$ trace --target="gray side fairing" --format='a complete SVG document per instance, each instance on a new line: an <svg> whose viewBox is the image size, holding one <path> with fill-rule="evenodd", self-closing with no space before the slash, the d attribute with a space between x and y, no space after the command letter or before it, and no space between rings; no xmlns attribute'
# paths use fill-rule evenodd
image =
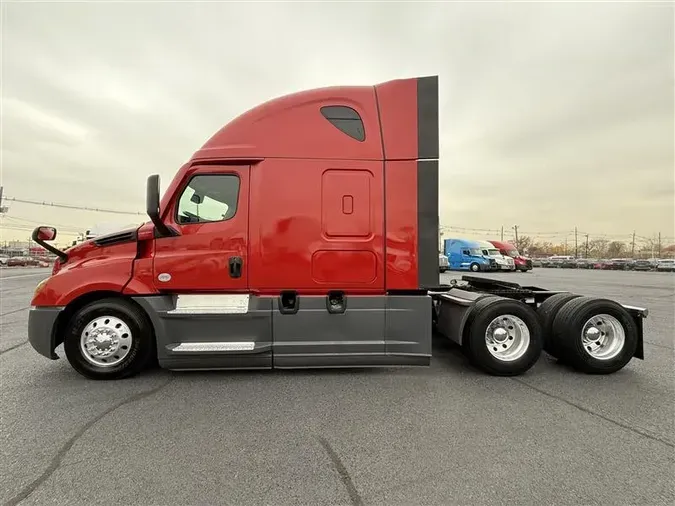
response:
<svg viewBox="0 0 675 506"><path fill-rule="evenodd" d="M246 313L174 314L177 299L175 295L137 297L133 299L149 314L156 336L158 360L162 367L175 370L204 369L255 369L333 367L365 367L407 365L429 365L431 356L431 319L432 304L430 296L346 296L346 310L340 314L328 313L325 296L298 296L298 311L293 314L284 314L279 310L278 297L264 297L250 296ZM181 351L180 343L207 343L224 346L241 342L255 343L251 350Z"/></svg>
<svg viewBox="0 0 675 506"><path fill-rule="evenodd" d="M437 329L439 333L457 344L461 345L463 341L464 328L470 313L475 303L482 298L490 296L491 295L483 292L472 292L454 288L445 293L435 295L437 303Z"/></svg>
<svg viewBox="0 0 675 506"><path fill-rule="evenodd" d="M242 314L230 313L178 314L171 313L177 308L177 297L173 295L152 296L134 297L135 301L140 304L149 316L154 328L156 340L158 361L160 366L170 369L270 369L272 365L272 298L250 297L247 312ZM254 349L245 353L236 353L231 351L185 352L177 351L176 347L182 343L237 343L242 341L255 343Z"/></svg>

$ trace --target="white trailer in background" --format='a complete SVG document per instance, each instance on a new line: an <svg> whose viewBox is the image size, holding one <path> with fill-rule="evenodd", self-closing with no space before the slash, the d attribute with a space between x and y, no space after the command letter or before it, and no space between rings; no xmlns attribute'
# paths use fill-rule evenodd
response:
<svg viewBox="0 0 675 506"><path fill-rule="evenodd" d="M98 236L105 235L129 228L133 228L138 226L138 223L128 224L130 223L108 222L102 222L92 226L83 233L79 234L77 239L72 243L73 247L75 245L94 238Z"/></svg>

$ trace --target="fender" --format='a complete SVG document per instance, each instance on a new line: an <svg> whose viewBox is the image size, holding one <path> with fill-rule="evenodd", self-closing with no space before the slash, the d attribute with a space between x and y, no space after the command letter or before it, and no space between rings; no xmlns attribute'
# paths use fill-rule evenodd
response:
<svg viewBox="0 0 675 506"><path fill-rule="evenodd" d="M42 307L57 306L64 307L77 298L85 294L97 291L104 291L121 293L132 277L133 264L137 254L136 242L97 248L80 257L70 257L69 261L54 275L41 282L36 288L31 305Z"/></svg>

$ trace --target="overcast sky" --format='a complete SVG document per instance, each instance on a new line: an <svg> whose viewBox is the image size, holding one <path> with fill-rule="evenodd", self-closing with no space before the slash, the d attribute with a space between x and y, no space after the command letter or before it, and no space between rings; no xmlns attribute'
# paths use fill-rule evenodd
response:
<svg viewBox="0 0 675 506"><path fill-rule="evenodd" d="M391 79L437 74L440 80L441 163L440 212L442 225L475 229L508 229L516 223L524 233L574 230L628 237L634 229L641 236L675 236L674 89L674 3L368 3L181 3L145 4L137 3L4 4L2 34L2 180L5 196L93 207L143 211L146 176L159 172L165 188L177 168L223 124L257 103L282 94L325 85L373 84ZM62 235L99 222L134 222L146 219L10 203L2 239L27 238L28 230L16 230L18 223L31 227L37 222L58 224Z"/></svg>

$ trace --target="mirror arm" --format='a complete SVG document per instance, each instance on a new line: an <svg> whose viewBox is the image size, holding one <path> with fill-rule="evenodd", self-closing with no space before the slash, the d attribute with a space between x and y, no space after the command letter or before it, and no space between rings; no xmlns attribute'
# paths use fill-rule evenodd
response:
<svg viewBox="0 0 675 506"><path fill-rule="evenodd" d="M67 261L68 257L66 253L51 245L39 238L39 232L42 227L38 227L34 229L31 237L34 242L43 247L43 248L57 256L63 262Z"/></svg>
<svg viewBox="0 0 675 506"><path fill-rule="evenodd" d="M146 193L146 211L155 227L155 231L154 234L155 238L176 236L179 235L175 230L167 226L161 219L159 205L159 175L153 175L148 178Z"/></svg>

